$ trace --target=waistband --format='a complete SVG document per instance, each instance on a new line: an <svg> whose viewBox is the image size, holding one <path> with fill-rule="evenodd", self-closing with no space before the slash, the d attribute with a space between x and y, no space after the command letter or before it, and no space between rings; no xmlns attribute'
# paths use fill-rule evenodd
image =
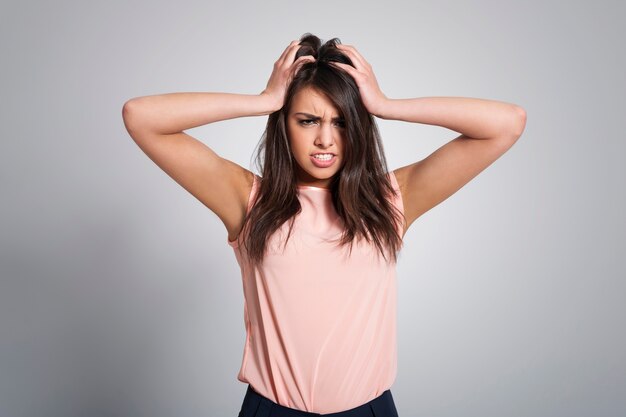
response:
<svg viewBox="0 0 626 417"><path fill-rule="evenodd" d="M304 411L291 408L278 404L258 393L248 384L241 410L238 417L312 417L316 416L337 417L398 417L397 410L390 389L386 390L382 394L366 403L351 409L339 412L323 414Z"/></svg>

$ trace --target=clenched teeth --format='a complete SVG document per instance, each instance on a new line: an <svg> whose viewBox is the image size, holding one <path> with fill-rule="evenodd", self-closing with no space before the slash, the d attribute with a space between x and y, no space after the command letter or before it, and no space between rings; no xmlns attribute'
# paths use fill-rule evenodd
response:
<svg viewBox="0 0 626 417"><path fill-rule="evenodd" d="M323 160L328 160L332 159L333 155L334 154L315 154L317 155L313 155L316 159Z"/></svg>

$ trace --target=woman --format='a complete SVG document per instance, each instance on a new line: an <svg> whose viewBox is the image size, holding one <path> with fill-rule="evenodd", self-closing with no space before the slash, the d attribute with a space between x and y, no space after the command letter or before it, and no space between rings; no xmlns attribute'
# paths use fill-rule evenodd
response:
<svg viewBox="0 0 626 417"><path fill-rule="evenodd" d="M134 141L159 167L221 218L228 232L228 241L241 268L245 300L244 315L247 335L238 380L249 384L238 417L319 415L397 417L390 389L396 375L396 262L405 232L417 218L450 196L506 152L524 132L526 112L518 105L482 99L447 97L389 99L380 90L371 66L353 46L342 45L336 37L323 45L318 37L307 33L298 41L292 41L275 63L266 88L258 95L219 93L177 93L133 98L123 105L124 123ZM262 177L215 154L210 148L182 131L221 120L257 115L270 115L257 157ZM387 170L383 146L373 117L442 126L462 133L426 158L393 171Z"/></svg>

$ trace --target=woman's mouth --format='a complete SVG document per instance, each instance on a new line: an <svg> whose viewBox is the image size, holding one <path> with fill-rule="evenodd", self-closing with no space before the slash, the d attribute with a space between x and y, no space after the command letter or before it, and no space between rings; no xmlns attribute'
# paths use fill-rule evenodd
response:
<svg viewBox="0 0 626 417"><path fill-rule="evenodd" d="M310 156L311 160L315 166L322 168L331 167L329 166L333 165L336 160L336 155L328 153L329 154L320 153L318 154L312 155Z"/></svg>

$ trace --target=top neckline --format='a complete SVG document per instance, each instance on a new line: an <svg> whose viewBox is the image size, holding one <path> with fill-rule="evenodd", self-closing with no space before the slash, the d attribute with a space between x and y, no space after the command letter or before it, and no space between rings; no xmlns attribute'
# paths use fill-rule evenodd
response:
<svg viewBox="0 0 626 417"><path fill-rule="evenodd" d="M331 191L331 189L327 188L313 186L303 185L297 185L297 188L300 189L307 189L323 191Z"/></svg>
<svg viewBox="0 0 626 417"><path fill-rule="evenodd" d="M304 189L305 190L311 190L326 191L330 191L330 188L318 187L317 187L314 185L306 185L296 184L296 188L297 188L300 190Z"/></svg>

